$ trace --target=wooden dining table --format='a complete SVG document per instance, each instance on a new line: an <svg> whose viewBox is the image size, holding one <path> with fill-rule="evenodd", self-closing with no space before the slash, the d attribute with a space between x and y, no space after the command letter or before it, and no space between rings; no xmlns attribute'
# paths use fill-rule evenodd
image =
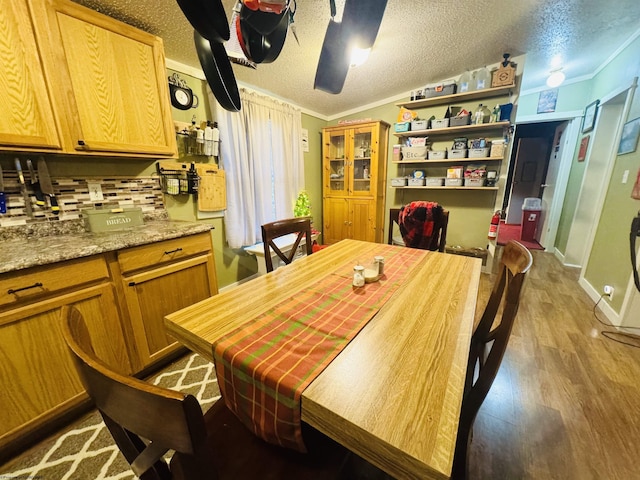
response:
<svg viewBox="0 0 640 480"><path fill-rule="evenodd" d="M422 252L420 259L403 278L402 283L360 331L301 394L301 420L320 431L395 478L430 479L450 479L481 269L481 259L437 252ZM167 316L165 322L167 332L188 348L213 362L215 344L221 338L251 322L268 310L348 265L368 262L384 248L403 248L353 240L343 240L320 251ZM345 282L352 281L346 274Z"/></svg>

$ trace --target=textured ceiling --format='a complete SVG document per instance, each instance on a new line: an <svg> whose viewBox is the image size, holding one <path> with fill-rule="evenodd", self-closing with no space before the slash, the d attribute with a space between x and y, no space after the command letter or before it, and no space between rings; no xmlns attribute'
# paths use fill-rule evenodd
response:
<svg viewBox="0 0 640 480"><path fill-rule="evenodd" d="M274 63L258 65L256 70L233 64L234 72L238 81L288 100L308 110L330 117L381 100L397 96L430 83L457 76L466 69L474 69L500 61L504 51L514 56L527 54L521 90L543 87L550 70L561 65L568 79L590 75L640 28L640 2L636 0L461 0L454 2L447 0L389 0L373 51L367 63L349 71L342 94L334 95L313 89L316 68L329 16L329 0L298 0L295 24L300 46L290 33L281 54ZM192 28L174 0L75 0L80 3L164 38L166 58L200 69L193 42ZM236 0L223 0L226 12L229 19ZM337 0L339 13L345 0Z"/></svg>

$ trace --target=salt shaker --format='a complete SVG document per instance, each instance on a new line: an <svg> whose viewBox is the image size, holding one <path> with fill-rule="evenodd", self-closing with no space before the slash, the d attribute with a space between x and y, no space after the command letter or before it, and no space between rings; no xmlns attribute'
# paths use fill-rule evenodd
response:
<svg viewBox="0 0 640 480"><path fill-rule="evenodd" d="M365 282L364 271L364 267L360 265L356 265L353 269L353 283L352 283L354 287L360 287L364 286Z"/></svg>
<svg viewBox="0 0 640 480"><path fill-rule="evenodd" d="M374 259L374 263L377 264L378 270L378 275L383 275L384 273L384 257L382 256L375 256Z"/></svg>

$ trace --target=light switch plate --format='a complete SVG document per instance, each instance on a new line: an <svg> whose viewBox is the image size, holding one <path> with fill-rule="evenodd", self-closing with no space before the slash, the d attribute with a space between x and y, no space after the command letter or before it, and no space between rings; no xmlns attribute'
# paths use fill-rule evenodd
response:
<svg viewBox="0 0 640 480"><path fill-rule="evenodd" d="M100 201L104 200L104 197L102 192L101 185L100 183L95 182L93 183L88 183L88 185L90 201Z"/></svg>

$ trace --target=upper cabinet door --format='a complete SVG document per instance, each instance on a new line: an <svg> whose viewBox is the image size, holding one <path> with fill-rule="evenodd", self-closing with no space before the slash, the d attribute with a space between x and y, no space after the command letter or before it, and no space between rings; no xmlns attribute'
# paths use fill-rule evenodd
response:
<svg viewBox="0 0 640 480"><path fill-rule="evenodd" d="M68 148L84 152L112 152L127 154L174 156L177 152L170 107L162 41L157 37L66 0L30 0L32 13L41 35L40 44L46 43L51 51L48 58L50 71L55 78L62 98L70 100L64 103L69 115Z"/></svg>
<svg viewBox="0 0 640 480"><path fill-rule="evenodd" d="M46 84L42 66L25 0L0 0L0 92L0 149L10 148L17 149L59 150L61 147L52 106Z"/></svg>

